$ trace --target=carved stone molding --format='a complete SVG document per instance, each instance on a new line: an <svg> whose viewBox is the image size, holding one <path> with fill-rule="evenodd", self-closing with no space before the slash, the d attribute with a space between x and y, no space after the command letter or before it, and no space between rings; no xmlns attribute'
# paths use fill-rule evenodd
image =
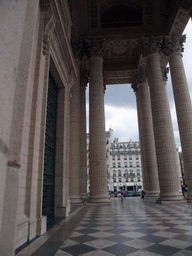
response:
<svg viewBox="0 0 192 256"><path fill-rule="evenodd" d="M187 10L183 8L179 8L178 12L175 19L170 32L169 34L172 35L176 35L180 36L183 32L189 20L190 16L190 12Z"/></svg>
<svg viewBox="0 0 192 256"><path fill-rule="evenodd" d="M167 56L168 56L173 53L177 52L178 53L182 53L184 50L183 44L186 40L186 35L183 35L178 37L176 36L166 36L164 37L164 41L162 47L163 53Z"/></svg>
<svg viewBox="0 0 192 256"><path fill-rule="evenodd" d="M145 57L150 54L158 52L159 53L161 48L162 40L163 42L163 37L161 36L156 36L158 37L152 36L148 37L142 37L141 44L141 51L144 57Z"/></svg>
<svg viewBox="0 0 192 256"><path fill-rule="evenodd" d="M132 71L130 70L120 70L110 71L104 70L104 74L105 82L106 85L119 84L128 84L132 82Z"/></svg>
<svg viewBox="0 0 192 256"><path fill-rule="evenodd" d="M54 28L56 24L54 20L54 18L52 14L51 13L48 20L47 17L44 21L44 31L43 46L43 54L46 55L48 53L49 49L50 41L50 37L51 33Z"/></svg>
<svg viewBox="0 0 192 256"><path fill-rule="evenodd" d="M110 57L121 57L129 55L131 50L139 47L140 45L140 40L138 39L133 39L125 40L121 39L123 40L114 40L106 41L104 47L105 45L105 49Z"/></svg>
<svg viewBox="0 0 192 256"><path fill-rule="evenodd" d="M147 80L147 73L146 68L142 67L141 67L138 69L133 71L132 74L132 87L134 91L134 92L138 90L138 87L137 86L142 83L145 83Z"/></svg>

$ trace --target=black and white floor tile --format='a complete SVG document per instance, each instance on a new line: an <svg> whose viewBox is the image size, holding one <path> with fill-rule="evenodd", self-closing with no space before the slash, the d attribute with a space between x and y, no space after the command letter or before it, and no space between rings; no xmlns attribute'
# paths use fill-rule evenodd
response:
<svg viewBox="0 0 192 256"><path fill-rule="evenodd" d="M118 198L113 198L111 206L90 206L89 209L79 224L72 233L55 254L54 256L72 255L93 256L97 255L108 256L112 256L116 255L121 256L176 256L192 256L192 208L191 204L182 204L160 205L151 200L143 200L139 198L124 198L123 201Z"/></svg>

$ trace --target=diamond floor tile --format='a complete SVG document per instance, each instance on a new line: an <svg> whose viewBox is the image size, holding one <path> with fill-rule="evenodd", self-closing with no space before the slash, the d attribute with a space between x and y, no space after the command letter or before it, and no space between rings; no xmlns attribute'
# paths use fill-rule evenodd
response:
<svg viewBox="0 0 192 256"><path fill-rule="evenodd" d="M66 224L61 225L58 229L54 229L45 233L45 238L32 243L20 252L15 255L17 256L81 256L147 256L192 256L192 205L187 203L179 205L172 204L171 206L156 204L153 199L142 200L139 198L126 198L122 201L117 198L111 198L111 205L99 205L95 206L89 205L84 205L73 218L66 219Z"/></svg>

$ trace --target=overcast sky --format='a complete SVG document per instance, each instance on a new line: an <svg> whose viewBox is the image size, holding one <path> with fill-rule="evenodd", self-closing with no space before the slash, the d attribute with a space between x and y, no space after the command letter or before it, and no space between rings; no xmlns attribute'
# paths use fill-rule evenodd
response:
<svg viewBox="0 0 192 256"><path fill-rule="evenodd" d="M119 137L119 142L126 142L131 139L134 141L139 141L138 126L137 116L136 101L136 97L132 89L130 84L125 85L107 85L105 93L105 121L106 132L109 128L113 129L113 138ZM191 20L190 20L184 32L186 35L186 42L184 45L183 61L184 65L189 88L191 96L192 98L192 24ZM173 127L174 131L175 138L175 142L178 148L180 148L180 140L179 135L173 95L171 82L170 71L169 73L167 87L172 118ZM88 98L89 88L87 88L87 113L88 111ZM87 123L87 131L89 131L88 122ZM87 116L87 122L88 120L88 114Z"/></svg>

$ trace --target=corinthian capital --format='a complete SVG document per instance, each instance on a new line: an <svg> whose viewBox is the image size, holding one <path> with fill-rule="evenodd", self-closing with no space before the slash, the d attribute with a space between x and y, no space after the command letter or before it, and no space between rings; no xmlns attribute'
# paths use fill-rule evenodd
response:
<svg viewBox="0 0 192 256"><path fill-rule="evenodd" d="M104 58L105 54L104 44L104 40L96 40L98 41L94 40L96 41L92 41L90 45L90 57L96 56Z"/></svg>
<svg viewBox="0 0 192 256"><path fill-rule="evenodd" d="M163 40L163 37L162 36L154 37L156 36L152 36L148 37L142 37L141 43L142 45L142 53L144 57L150 54L155 53L160 51Z"/></svg>
<svg viewBox="0 0 192 256"><path fill-rule="evenodd" d="M147 80L147 72L145 68L144 67L140 67L139 69L133 71L132 76L132 89L135 91L139 90L138 89L138 87L137 86L142 83L145 83Z"/></svg>
<svg viewBox="0 0 192 256"><path fill-rule="evenodd" d="M163 52L166 56L170 56L169 55L176 52L181 53L184 51L183 43L186 41L186 35L178 36L180 37L172 36L168 36L168 35L164 37L163 48Z"/></svg>

